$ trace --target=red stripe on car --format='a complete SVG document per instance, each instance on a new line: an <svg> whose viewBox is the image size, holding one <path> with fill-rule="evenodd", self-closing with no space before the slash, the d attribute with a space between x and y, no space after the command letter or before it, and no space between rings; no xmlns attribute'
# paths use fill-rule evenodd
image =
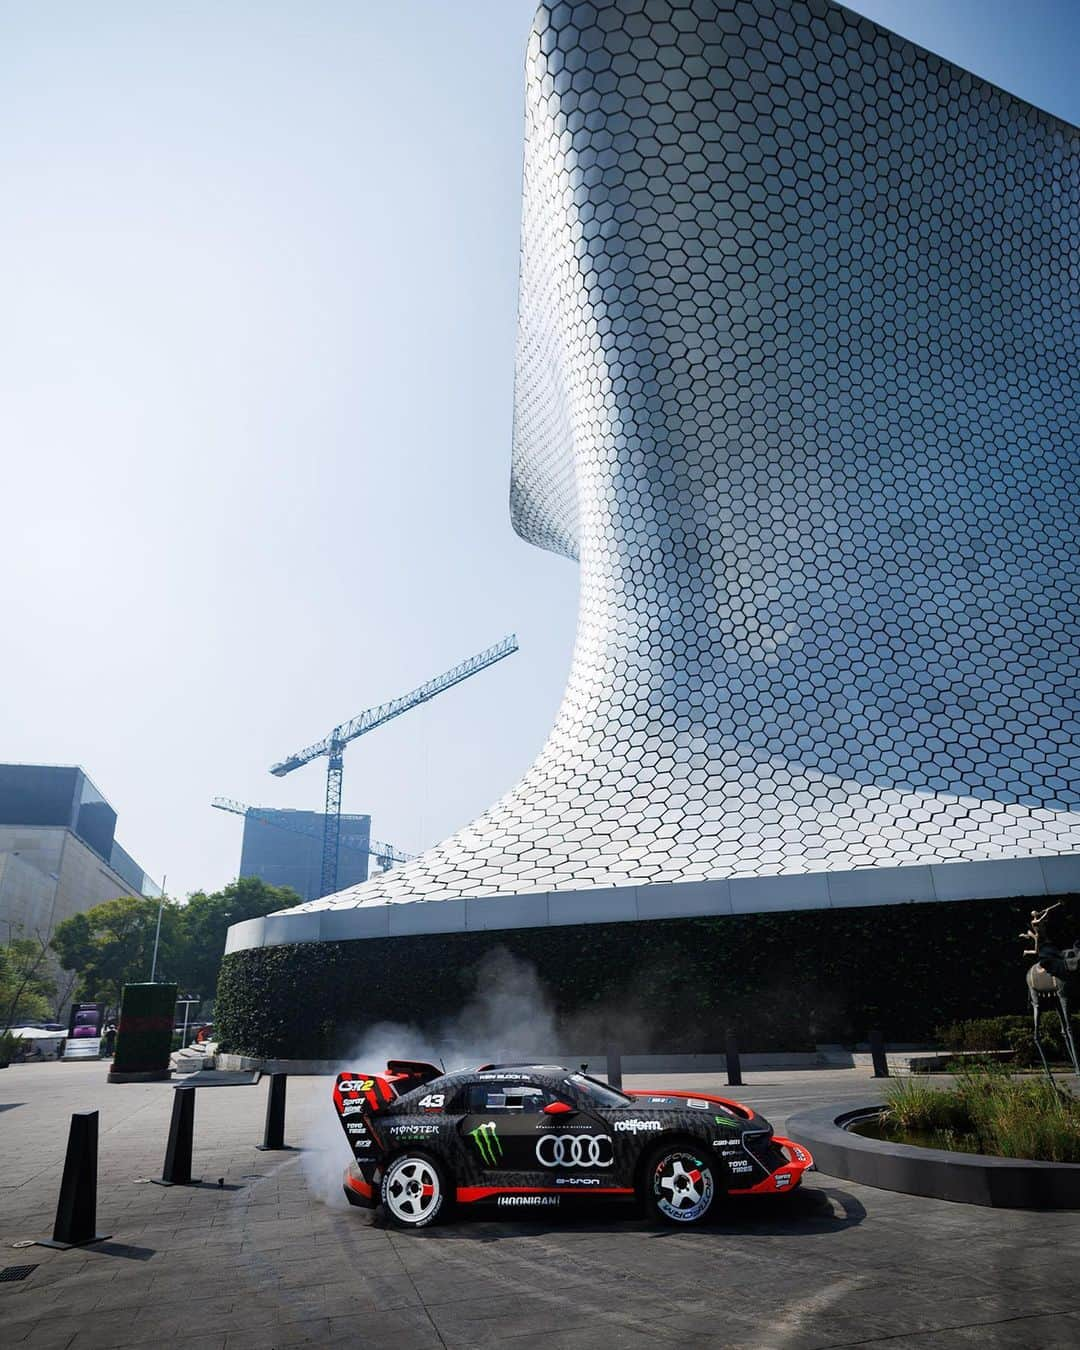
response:
<svg viewBox="0 0 1080 1350"><path fill-rule="evenodd" d="M348 1173L345 1179L346 1185L361 1195L368 1199L373 1198L374 1193L371 1185L361 1178Z"/></svg>
<svg viewBox="0 0 1080 1350"><path fill-rule="evenodd" d="M562 1195L579 1195L583 1196L602 1195L634 1195L634 1189L621 1187L592 1187L580 1189L524 1187L478 1187L458 1187L456 1193L457 1201L464 1203L473 1202L496 1196L513 1194Z"/></svg>

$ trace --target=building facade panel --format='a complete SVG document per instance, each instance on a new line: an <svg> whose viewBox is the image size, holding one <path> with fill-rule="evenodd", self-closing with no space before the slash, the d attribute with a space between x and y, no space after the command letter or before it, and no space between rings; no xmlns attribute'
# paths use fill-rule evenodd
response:
<svg viewBox="0 0 1080 1350"><path fill-rule="evenodd" d="M934 865L1062 855L1080 849L1080 527L1075 509L1080 413L1080 132L827 0L568 0L539 8L528 50L521 282L511 508L520 535L581 563L580 625L567 693L548 743L522 781L478 821L409 865L318 904L348 906L467 896L910 868L912 885Z"/></svg>

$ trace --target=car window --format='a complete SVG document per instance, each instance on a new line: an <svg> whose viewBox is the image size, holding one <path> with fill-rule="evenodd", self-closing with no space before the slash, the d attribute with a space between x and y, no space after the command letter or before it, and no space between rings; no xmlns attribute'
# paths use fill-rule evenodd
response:
<svg viewBox="0 0 1080 1350"><path fill-rule="evenodd" d="M511 1113L540 1113L546 1105L556 1099L553 1093L539 1085L498 1081L469 1084L463 1091L458 1109L469 1114L477 1112Z"/></svg>
<svg viewBox="0 0 1080 1350"><path fill-rule="evenodd" d="M584 1074L574 1074L567 1081L578 1093L585 1097L594 1105L608 1107L624 1107L632 1104L632 1099L607 1085Z"/></svg>

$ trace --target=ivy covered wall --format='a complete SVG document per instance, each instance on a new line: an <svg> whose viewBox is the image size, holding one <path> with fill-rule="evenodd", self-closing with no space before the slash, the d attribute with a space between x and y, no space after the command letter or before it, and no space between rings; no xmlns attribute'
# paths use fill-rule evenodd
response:
<svg viewBox="0 0 1080 1350"><path fill-rule="evenodd" d="M458 1016L476 988L478 965L500 947L535 966L555 1008L567 1049L599 1051L612 1036L626 1053L720 1051L727 1027L736 1029L743 1050L802 1050L821 1042L852 1042L879 1025L892 1042L925 1042L938 1026L957 1020L1026 1011L1025 960L1018 939L1035 899L984 900L447 934L254 948L225 957L214 1012L223 1050L284 1058L329 1058L346 1053L366 1027L381 1021L407 1022L432 1033L445 1018ZM1069 941L1080 928L1080 897L1066 896L1050 936Z"/></svg>

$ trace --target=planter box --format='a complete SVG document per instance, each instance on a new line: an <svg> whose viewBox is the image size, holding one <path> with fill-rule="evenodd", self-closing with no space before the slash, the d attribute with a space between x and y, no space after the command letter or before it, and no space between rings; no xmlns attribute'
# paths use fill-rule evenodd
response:
<svg viewBox="0 0 1080 1350"><path fill-rule="evenodd" d="M994 1207L1036 1209L1080 1209L1080 1165L1011 1159L931 1149L876 1140L851 1133L845 1126L880 1113L885 1104L872 1102L852 1107L835 1106L797 1113L788 1122L787 1133L809 1147L820 1172L874 1187L943 1200Z"/></svg>

